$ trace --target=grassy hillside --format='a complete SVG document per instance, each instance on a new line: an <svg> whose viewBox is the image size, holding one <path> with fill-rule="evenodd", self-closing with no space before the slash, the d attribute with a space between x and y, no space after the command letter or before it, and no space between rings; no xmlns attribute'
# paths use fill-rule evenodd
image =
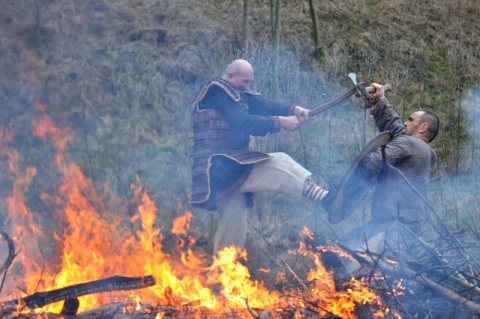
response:
<svg viewBox="0 0 480 319"><path fill-rule="evenodd" d="M37 105L46 105L48 113L59 127L69 128L72 134L67 153L98 186L105 181L117 196L131 198L130 184L138 178L152 196L160 211L159 224L169 228L171 219L188 209L187 199L190 181L190 151L189 108L194 95L207 79L219 74L227 63L238 56L248 59L256 69L255 88L268 97L296 102L307 107L314 107L346 89L348 72L356 72L361 81L391 83L394 89L388 96L404 119L418 107L428 106L438 112L443 122L442 133L433 145L439 158L432 195L445 218L460 228L475 216L478 190L478 114L480 59L480 3L475 0L456 1L370 0L317 1L322 57L314 57L312 30L308 1L285 0L282 7L282 45L280 55L280 92L272 97L273 74L269 1L251 1L249 51L240 51L242 1L132 0L113 1L103 0L68 1L4 0L0 14L0 104L2 108L0 122L4 136L2 146L19 151L22 167L37 166L37 176L26 189L31 209L47 216L51 208L40 200L43 189L55 189L56 182L51 166L55 156L51 146L32 136L31 121L41 115ZM320 116L316 122L293 134L282 133L252 140L253 146L263 151L286 151L311 170L316 178L334 188L351 161L366 141L377 133L361 102L353 98L336 110ZM297 230L306 223L332 237L342 233L349 225L367 219L368 207L363 207L351 222L334 227L327 224L324 217L312 215L312 208L270 195L258 196L252 225L261 238L285 247L295 242ZM208 212L195 211L197 236L208 241L216 222ZM6 198L12 189L13 178L6 174L0 181L1 192ZM1 169L8 170L8 160L3 156ZM447 180L446 176L457 176L462 182ZM301 211L300 217L290 218L295 209ZM128 214L133 214L136 207L130 207Z"/></svg>

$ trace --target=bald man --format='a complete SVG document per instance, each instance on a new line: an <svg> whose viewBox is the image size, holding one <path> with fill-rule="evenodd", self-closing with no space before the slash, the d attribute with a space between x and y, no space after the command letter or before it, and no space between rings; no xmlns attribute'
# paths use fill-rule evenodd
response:
<svg viewBox="0 0 480 319"><path fill-rule="evenodd" d="M376 91L373 95L375 104L370 111L380 132L390 131L394 139L385 146L385 156L387 161L393 169L384 166L381 149L372 152L363 159L363 167L369 177L376 180L375 188L372 199L371 218L370 222L349 232L341 238L339 242L354 250L368 249L372 252L381 253L385 250L392 249L406 253L410 250L411 234L421 235L421 222L429 204L424 201L427 197L429 180L431 175L432 167L436 161L436 155L434 151L429 145L437 136L440 124L439 118L434 112L427 110L418 111L409 116L404 124L385 97L383 86L373 82Z"/></svg>
<svg viewBox="0 0 480 319"><path fill-rule="evenodd" d="M243 247L245 243L247 231L247 213L252 204L252 193L260 191L278 192L299 200L306 198L319 203L329 192L312 182L311 173L286 154L280 152L267 154L250 150L249 145L250 136L264 136L270 133L276 133L283 129L287 131L295 131L303 124L313 120L308 115L308 110L292 103L269 101L250 88L254 75L254 70L250 63L242 59L238 59L229 64L221 76L208 82L196 97L191 118L194 144L193 149L192 182L192 191L190 202L194 206L209 210L219 210L220 220L214 241L214 251L233 245Z"/></svg>

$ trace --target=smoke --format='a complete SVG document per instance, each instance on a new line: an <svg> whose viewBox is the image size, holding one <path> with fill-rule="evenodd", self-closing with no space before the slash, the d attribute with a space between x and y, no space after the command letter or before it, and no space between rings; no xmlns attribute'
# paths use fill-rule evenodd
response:
<svg viewBox="0 0 480 319"><path fill-rule="evenodd" d="M458 229L468 229L478 233L477 228L479 224L478 215L479 202L477 196L480 186L479 177L480 157L480 86L475 86L463 95L457 106L451 106L457 108L457 114L459 114L457 135L464 131L466 134L458 136L458 143L456 149L451 150L454 155L455 163L449 163L442 161L435 172L431 184L430 200L432 204L446 223ZM441 129L440 134L445 134ZM455 168L453 171L451 167Z"/></svg>
<svg viewBox="0 0 480 319"><path fill-rule="evenodd" d="M480 86L477 85L467 92L466 96L462 102L463 108L467 119L469 135L467 141L465 144L465 151L466 151L470 168L469 171L475 174L471 174L472 179L478 180L478 168L480 164L479 156L480 132Z"/></svg>

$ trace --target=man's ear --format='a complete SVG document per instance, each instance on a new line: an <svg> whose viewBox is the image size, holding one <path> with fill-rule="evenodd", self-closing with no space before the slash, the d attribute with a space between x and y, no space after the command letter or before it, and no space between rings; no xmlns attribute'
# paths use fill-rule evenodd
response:
<svg viewBox="0 0 480 319"><path fill-rule="evenodd" d="M425 122L421 124L419 130L421 133L425 133L429 131L428 130L429 126L427 122Z"/></svg>

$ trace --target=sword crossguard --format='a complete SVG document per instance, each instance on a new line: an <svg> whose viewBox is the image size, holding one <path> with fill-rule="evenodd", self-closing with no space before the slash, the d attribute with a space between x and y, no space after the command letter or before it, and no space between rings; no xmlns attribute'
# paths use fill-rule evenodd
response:
<svg viewBox="0 0 480 319"><path fill-rule="evenodd" d="M354 95L358 98L363 96L367 99L371 99L373 98L370 94L370 93L374 93L376 91L375 88L370 86L366 87L366 83L362 81L363 82L357 82L357 78L355 73L350 73L349 72L348 77L352 82L357 90L358 91ZM391 91L391 85L387 83L387 84L384 85L384 91L386 92Z"/></svg>
<svg viewBox="0 0 480 319"><path fill-rule="evenodd" d="M355 95L357 98L362 96L364 94L362 89L361 86L362 84L364 88L365 87L365 83L363 82L357 83L356 73L350 73L349 72L348 77L352 82L356 88L357 89L357 93L356 91Z"/></svg>
<svg viewBox="0 0 480 319"><path fill-rule="evenodd" d="M369 95L368 91L366 89L366 83L362 81L354 86L357 88L357 93L354 95L358 98L364 96L368 97Z"/></svg>

